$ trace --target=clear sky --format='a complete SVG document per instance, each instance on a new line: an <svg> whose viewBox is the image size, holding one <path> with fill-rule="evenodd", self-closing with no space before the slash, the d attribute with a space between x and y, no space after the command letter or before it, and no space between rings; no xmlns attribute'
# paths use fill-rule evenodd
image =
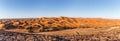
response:
<svg viewBox="0 0 120 41"><path fill-rule="evenodd" d="M0 18L22 18L29 17L27 18L34 17L55 17L62 16L77 17L94 17L109 18L119 18L120 20L120 1L118 0L0 0Z"/></svg>

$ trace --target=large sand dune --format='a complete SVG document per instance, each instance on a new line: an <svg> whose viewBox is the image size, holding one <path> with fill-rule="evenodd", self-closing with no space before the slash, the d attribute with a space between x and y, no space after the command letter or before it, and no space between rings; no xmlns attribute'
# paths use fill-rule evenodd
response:
<svg viewBox="0 0 120 41"><path fill-rule="evenodd" d="M53 17L49 18L43 17L41 18L34 18L18 19L1 19L0 22L0 40L3 41L120 41L119 38L120 40L120 20L114 19L110 19L94 18L79 18L63 17L57 17L59 18Z"/></svg>

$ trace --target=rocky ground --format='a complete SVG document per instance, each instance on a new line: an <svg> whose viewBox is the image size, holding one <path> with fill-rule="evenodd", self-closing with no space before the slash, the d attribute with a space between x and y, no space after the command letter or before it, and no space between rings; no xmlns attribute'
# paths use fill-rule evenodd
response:
<svg viewBox="0 0 120 41"><path fill-rule="evenodd" d="M60 31L54 32L50 32L36 33L23 33L17 32L5 31L1 30L0 33L0 41L120 41L120 29L117 27L112 27L108 29L99 29L95 30L90 28L91 29L82 29L84 30L80 29L78 29L83 31L76 31L78 32L74 31L72 31L76 29L70 30ZM62 36L60 32L67 32L65 33L62 33ZM68 32L70 31L71 33L66 33ZM78 30L77 28L76 30Z"/></svg>

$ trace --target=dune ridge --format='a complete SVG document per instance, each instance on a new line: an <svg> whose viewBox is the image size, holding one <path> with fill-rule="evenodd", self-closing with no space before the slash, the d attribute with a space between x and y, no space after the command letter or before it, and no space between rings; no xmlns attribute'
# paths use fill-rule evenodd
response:
<svg viewBox="0 0 120 41"><path fill-rule="evenodd" d="M68 17L64 17L60 16L62 17L46 17L36 18L32 18L18 19L10 19L6 20L8 19L4 19L2 20L1 18L0 23L0 28L1 30L16 29L21 29L22 31L22 29L26 31L24 32L29 32L34 33L41 32L56 31L68 29L84 28L107 28L111 26L113 26L120 25L120 20L110 19L96 18L76 18Z"/></svg>

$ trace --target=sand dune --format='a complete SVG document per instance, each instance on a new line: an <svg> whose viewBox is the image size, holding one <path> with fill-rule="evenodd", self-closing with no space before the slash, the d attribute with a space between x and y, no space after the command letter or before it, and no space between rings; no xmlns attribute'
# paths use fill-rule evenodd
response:
<svg viewBox="0 0 120 41"><path fill-rule="evenodd" d="M28 19L30 18L22 19L1 19L0 22L0 41L120 41L120 20L113 19L109 19L95 18L79 18L63 17L57 17L59 18L53 17L49 18L43 17L41 18L32 18ZM14 37L19 37L17 38Z"/></svg>

